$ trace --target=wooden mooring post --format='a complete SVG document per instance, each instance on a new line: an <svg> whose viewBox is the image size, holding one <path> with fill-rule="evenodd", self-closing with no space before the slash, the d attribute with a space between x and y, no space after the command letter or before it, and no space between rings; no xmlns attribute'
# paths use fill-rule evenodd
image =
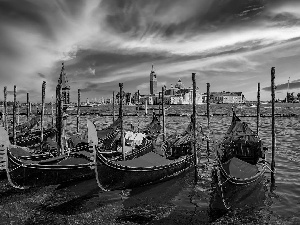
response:
<svg viewBox="0 0 300 225"><path fill-rule="evenodd" d="M81 91L82 90L78 89L78 94L77 109L77 114L76 129L77 133L79 132L79 128L80 114L80 106L81 102L80 104L81 100Z"/></svg>
<svg viewBox="0 0 300 225"><path fill-rule="evenodd" d="M4 127L7 132L8 130L7 115L7 88L5 85L4 90Z"/></svg>
<svg viewBox="0 0 300 225"><path fill-rule="evenodd" d="M16 99L17 91L17 87L18 86L14 85L14 96L13 111L13 125L12 123L13 131L13 143L15 146L16 142Z"/></svg>
<svg viewBox="0 0 300 225"><path fill-rule="evenodd" d="M27 93L27 102L26 107L27 105L26 111L27 121L29 121L30 113L30 106L29 93Z"/></svg>
<svg viewBox="0 0 300 225"><path fill-rule="evenodd" d="M138 107L137 111L138 121L138 132L140 132L139 127L140 123L139 118L139 114L140 100L140 93L138 89L138 103L137 101L138 104L137 109Z"/></svg>
<svg viewBox="0 0 300 225"><path fill-rule="evenodd" d="M167 140L166 139L165 126L165 113L164 102L164 98L165 88L163 85L162 90L162 121L163 137L163 141Z"/></svg>
<svg viewBox="0 0 300 225"><path fill-rule="evenodd" d="M113 123L115 120L115 93L113 90L113 95L112 102L113 106L112 104L113 108Z"/></svg>
<svg viewBox="0 0 300 225"><path fill-rule="evenodd" d="M260 83L258 83L257 99L257 136L259 136L259 132L260 116Z"/></svg>
<svg viewBox="0 0 300 225"><path fill-rule="evenodd" d="M54 119L53 106L53 96L52 94L51 103L51 123L52 129L54 126Z"/></svg>
<svg viewBox="0 0 300 225"><path fill-rule="evenodd" d="M17 100L16 105L16 125L18 126L20 122L20 104Z"/></svg>
<svg viewBox="0 0 300 225"><path fill-rule="evenodd" d="M122 150L123 160L125 160L125 148L124 150L125 145L124 134L123 117L123 111L122 107L123 103L123 83L119 83L120 92L119 97L119 118L121 118L121 142Z"/></svg>
<svg viewBox="0 0 300 225"><path fill-rule="evenodd" d="M209 160L210 148L209 144L210 132L210 83L207 83L207 126L208 132L207 147L207 153L208 157L207 157Z"/></svg>
<svg viewBox="0 0 300 225"><path fill-rule="evenodd" d="M274 171L275 169L275 152L276 146L275 121L275 67L272 67L271 70L271 87L272 105L272 154L271 171L271 183L275 183Z"/></svg>
<svg viewBox="0 0 300 225"><path fill-rule="evenodd" d="M41 131L41 135L40 140L42 144L43 142L43 122L44 116L45 100L45 93L46 85L46 81L43 81L42 86L42 98L41 113L41 122L40 127ZM42 145L41 146L42 148Z"/></svg>
<svg viewBox="0 0 300 225"><path fill-rule="evenodd" d="M193 139L194 157L194 161L195 179L195 185L198 181L198 171L197 167L198 163L197 151L196 144L196 86L195 73L192 73L193 91L193 110L192 119L193 131L193 135L194 141Z"/></svg>
<svg viewBox="0 0 300 225"><path fill-rule="evenodd" d="M63 153L63 143L62 138L63 130L62 132L63 126L63 110L62 93L62 89L60 84L58 84L56 88L56 123L57 135L56 137L58 149L58 155L64 154Z"/></svg>

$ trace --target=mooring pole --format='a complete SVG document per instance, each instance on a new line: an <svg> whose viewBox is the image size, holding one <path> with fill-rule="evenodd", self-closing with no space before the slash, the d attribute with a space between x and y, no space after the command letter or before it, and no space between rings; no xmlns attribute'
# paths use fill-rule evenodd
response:
<svg viewBox="0 0 300 225"><path fill-rule="evenodd" d="M7 115L7 88L5 85L4 90L4 126L5 130L9 131L8 130Z"/></svg>
<svg viewBox="0 0 300 225"><path fill-rule="evenodd" d="M58 155L61 155L63 152L62 132L63 117L63 113L62 92L61 86L59 83L56 88L56 121L57 137Z"/></svg>
<svg viewBox="0 0 300 225"><path fill-rule="evenodd" d="M271 171L272 169L271 176L271 183L275 183L274 171L275 167L275 152L276 144L275 127L275 67L272 67L271 70L271 87L272 105L272 154Z"/></svg>
<svg viewBox="0 0 300 225"><path fill-rule="evenodd" d="M258 83L257 99L257 136L259 136L259 132L260 116L260 83Z"/></svg>
<svg viewBox="0 0 300 225"><path fill-rule="evenodd" d="M16 96L17 88L15 84L14 86L14 96L13 111L13 143L15 146L16 142L16 126L15 128L16 122Z"/></svg>
<svg viewBox="0 0 300 225"><path fill-rule="evenodd" d="M51 103L51 121L52 129L54 126L54 119L53 106L53 96L52 94Z"/></svg>
<svg viewBox="0 0 300 225"><path fill-rule="evenodd" d="M27 117L27 121L29 121L30 114L29 116L30 109L30 107L29 103L30 105L29 100L29 93L27 93L27 105L26 103L27 109L26 115Z"/></svg>
<svg viewBox="0 0 300 225"><path fill-rule="evenodd" d="M163 131L163 140L164 142L166 138L165 135L166 137L165 128L165 115L164 100L164 96L165 88L163 85L162 90L162 121L163 127L162 125Z"/></svg>
<svg viewBox="0 0 300 225"><path fill-rule="evenodd" d="M146 97L145 100L145 116L147 116L147 110L148 112L147 106L148 108L147 104L147 100L148 101Z"/></svg>
<svg viewBox="0 0 300 225"><path fill-rule="evenodd" d="M137 109L138 107L137 111L138 121L138 133L139 131L139 114L140 100L139 102L140 98L140 93L138 89L138 104Z"/></svg>
<svg viewBox="0 0 300 225"><path fill-rule="evenodd" d="M159 110L159 118L161 115L161 105L160 101L161 97L161 92L159 92L158 100Z"/></svg>
<svg viewBox="0 0 300 225"><path fill-rule="evenodd" d="M20 104L17 100L16 105L16 116L17 114L16 124L18 127L20 120Z"/></svg>
<svg viewBox="0 0 300 225"><path fill-rule="evenodd" d="M120 103L119 112L119 118L121 118L121 142L122 150L123 160L125 160L125 151L124 147L125 143L124 139L123 120L123 113L122 106L123 100L122 102L123 98L123 83L119 83L120 93L119 98L120 96L120 100L119 105Z"/></svg>
<svg viewBox="0 0 300 225"><path fill-rule="evenodd" d="M80 104L81 100L81 91L82 90L78 89L78 94L77 109L77 121L76 123L77 127L76 125L77 133L79 132L79 127L80 113L80 106L81 102Z"/></svg>
<svg viewBox="0 0 300 225"><path fill-rule="evenodd" d="M113 101L112 99L113 103L112 101L113 107L113 123L115 120L115 93L113 90L113 99L112 97Z"/></svg>
<svg viewBox="0 0 300 225"><path fill-rule="evenodd" d="M193 112L192 116L193 134L193 139L194 156L194 160L195 178L195 183L197 183L198 179L198 174L197 167L198 161L196 147L196 86L195 73L192 73L193 91Z"/></svg>
<svg viewBox="0 0 300 225"><path fill-rule="evenodd" d="M207 122L208 132L207 147L207 153L209 157L210 149L209 143L210 133L210 83L207 83ZM207 157L208 159L210 158L208 157Z"/></svg>
<svg viewBox="0 0 300 225"><path fill-rule="evenodd" d="M42 144L43 140L43 120L44 116L45 100L45 93L46 85L46 81L43 81L42 86L42 98L41 113L41 126L40 124L41 128L40 127L41 131L41 135L40 140Z"/></svg>

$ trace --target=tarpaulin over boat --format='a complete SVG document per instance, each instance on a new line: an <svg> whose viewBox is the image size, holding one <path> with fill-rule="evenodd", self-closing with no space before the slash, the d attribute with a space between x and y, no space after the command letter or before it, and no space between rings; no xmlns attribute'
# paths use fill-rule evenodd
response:
<svg viewBox="0 0 300 225"><path fill-rule="evenodd" d="M222 162L225 162L235 156L236 157L245 161L252 164L256 164L259 158L264 158L264 152L262 147L262 143L258 136L252 131L246 123L241 121L234 113L232 119L232 123L227 132L222 142L222 149L220 149L219 153L222 157Z"/></svg>
<svg viewBox="0 0 300 225"><path fill-rule="evenodd" d="M257 142L261 140L257 137L257 136L249 127L247 123L241 121L234 113L231 125L227 131L226 135L225 136L225 141L224 139L223 143L228 143L234 141L238 141L238 140L250 142Z"/></svg>
<svg viewBox="0 0 300 225"><path fill-rule="evenodd" d="M160 132L162 128L162 125L161 127L160 122L155 114L153 114L153 118L152 122L148 125L147 126L144 130L143 132L147 134L156 134Z"/></svg>

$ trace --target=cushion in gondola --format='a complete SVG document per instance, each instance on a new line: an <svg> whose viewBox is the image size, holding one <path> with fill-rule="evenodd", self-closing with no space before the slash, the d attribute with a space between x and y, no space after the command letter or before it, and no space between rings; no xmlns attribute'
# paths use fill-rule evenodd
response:
<svg viewBox="0 0 300 225"><path fill-rule="evenodd" d="M30 156L31 154L29 151L23 148L19 147L14 147L10 148L10 151L12 154L13 155L16 157L25 156Z"/></svg>
<svg viewBox="0 0 300 225"><path fill-rule="evenodd" d="M71 158L67 158L57 163L57 165L72 165L87 164L91 162L89 161L85 158L79 158L69 157Z"/></svg>
<svg viewBox="0 0 300 225"><path fill-rule="evenodd" d="M233 177L241 179L250 178L256 175L258 171L258 169L256 165L253 165L246 162L235 157L222 164L223 167L226 172Z"/></svg>

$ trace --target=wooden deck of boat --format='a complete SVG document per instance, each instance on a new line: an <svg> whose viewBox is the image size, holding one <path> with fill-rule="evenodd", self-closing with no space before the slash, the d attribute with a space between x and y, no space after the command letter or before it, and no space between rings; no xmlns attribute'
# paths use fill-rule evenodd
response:
<svg viewBox="0 0 300 225"><path fill-rule="evenodd" d="M150 152L140 157L130 160L122 161L118 161L117 163L124 166L135 167L149 167L158 166L167 165L175 161L173 160L169 160L153 152Z"/></svg>

